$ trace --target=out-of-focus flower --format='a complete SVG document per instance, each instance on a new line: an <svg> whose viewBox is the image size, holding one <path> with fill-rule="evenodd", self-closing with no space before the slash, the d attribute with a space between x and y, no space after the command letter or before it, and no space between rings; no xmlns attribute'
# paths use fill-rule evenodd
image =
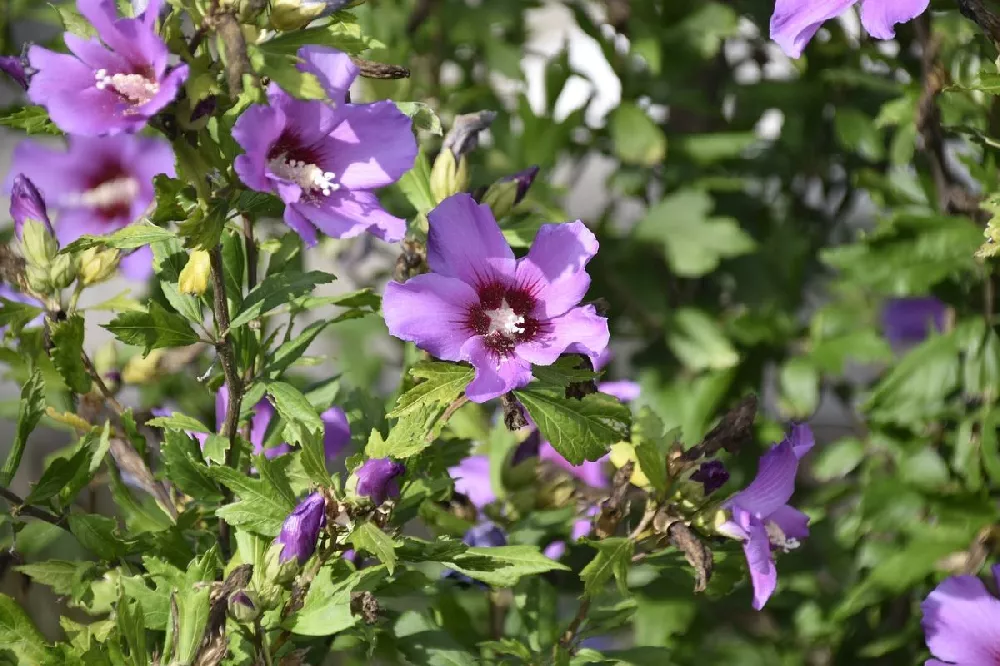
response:
<svg viewBox="0 0 1000 666"><path fill-rule="evenodd" d="M146 355L137 355L130 358L126 363L122 371L122 381L127 384L144 384L153 380L157 377L157 371L160 363L166 351L162 349L156 349L151 351Z"/></svg>
<svg viewBox="0 0 1000 666"><path fill-rule="evenodd" d="M754 591L753 608L761 610L776 587L777 573L771 547L787 550L795 549L801 540L808 536L808 516L787 504L793 493L799 461L814 445L813 434L807 425L801 424L792 427L788 435L780 443L773 446L761 459L757 476L745 489L737 493L724 503L723 507L730 512L731 517L717 527L718 532L742 541Z"/></svg>
<svg viewBox="0 0 1000 666"><path fill-rule="evenodd" d="M488 207L476 203L469 195L460 194L447 199L430 212L427 262L433 272L414 277L404 283L389 282L384 293L383 308L389 332L444 360L470 362L477 371L465 394L473 402L484 402L531 382L531 364L550 365L573 343L595 354L607 347L609 336L607 320L598 315L593 305L578 306L591 281L584 266L598 252L597 238L580 222L542 225L527 256L517 261Z"/></svg>
<svg viewBox="0 0 1000 666"><path fill-rule="evenodd" d="M891 298L884 303L881 314L883 333L886 339L893 345L919 344L933 331L940 332L944 330L947 317L947 305L935 297Z"/></svg>
<svg viewBox="0 0 1000 666"><path fill-rule="evenodd" d="M185 266L179 274L179 292L200 296L207 290L210 274L210 256L208 251L197 249L192 251Z"/></svg>
<svg viewBox="0 0 1000 666"><path fill-rule="evenodd" d="M366 232L393 243L405 235L405 221L385 212L372 190L392 184L413 166L417 150L409 119L389 100L364 105L297 100L272 83L268 91L269 105L254 105L242 114L233 129L233 136L246 152L236 158L235 169L243 183L252 189L277 194L285 204L284 220L310 247L317 242L317 229L333 238L350 238ZM347 55L333 49L309 46L299 50L300 70L316 75L331 100L340 101L359 71Z"/></svg>
<svg viewBox="0 0 1000 666"><path fill-rule="evenodd" d="M279 31L287 31L296 30L304 27L314 20L325 17L350 4L351 0L274 0L270 14L270 21L272 26Z"/></svg>
<svg viewBox="0 0 1000 666"><path fill-rule="evenodd" d="M293 512L285 520L276 541L282 548L279 557L279 562L283 564L294 559L301 564L308 560L315 550L320 530L325 524L325 498L318 492L309 495L297 505Z"/></svg>
<svg viewBox="0 0 1000 666"><path fill-rule="evenodd" d="M449 468L449 473L455 482L455 490L468 498L476 508L480 509L496 500L496 495L493 490L490 478L490 463L487 455L473 455L463 459L459 465Z"/></svg>
<svg viewBox="0 0 1000 666"><path fill-rule="evenodd" d="M806 45L824 22L840 16L860 0L777 0L770 22L771 39L775 41L789 57L798 58ZM929 5L929 0L862 0L861 5L861 22L867 32L876 39L893 39L895 25L909 21L923 13Z"/></svg>
<svg viewBox="0 0 1000 666"><path fill-rule="evenodd" d="M711 460L701 464L697 470L690 476L691 480L702 483L704 490L706 496L721 488L729 480L730 475L724 464L720 461L716 460Z"/></svg>
<svg viewBox="0 0 1000 666"><path fill-rule="evenodd" d="M503 530L495 524L487 521L478 524L469 529L463 537L463 543L468 546L473 547L495 547L507 545L507 537Z"/></svg>
<svg viewBox="0 0 1000 666"><path fill-rule="evenodd" d="M0 71L6 74L23 89L27 90L29 84L25 64L24 58L17 56L0 56Z"/></svg>
<svg viewBox="0 0 1000 666"><path fill-rule="evenodd" d="M166 141L129 135L99 138L70 136L67 151L56 149L31 141L23 141L13 152L12 173L23 173L34 182L51 211L58 213L54 226L57 239L63 246L85 234L102 235L115 231L140 219L154 201L153 177L158 174L175 175L173 150ZM147 246L121 258L121 270L125 276L135 280L144 280L152 274L152 252Z"/></svg>
<svg viewBox="0 0 1000 666"><path fill-rule="evenodd" d="M53 122L67 134L90 136L139 131L151 117L173 101L188 74L187 64L168 69L169 50L154 27L163 0L150 0L145 12L135 18L119 18L114 0L77 0L77 6L83 16L94 26L100 39L88 39L66 32L63 38L72 55L53 52L39 46L32 46L28 52L29 63L35 71L27 88L30 101L46 107Z"/></svg>
<svg viewBox="0 0 1000 666"><path fill-rule="evenodd" d="M951 663L960 666L984 666L997 663L1000 656L1000 601L989 592L981 579L975 576L964 575L947 578L931 592L921 606L923 616L922 623L928 647L935 658L925 662L925 666L946 666ZM995 583L1000 586L1000 565L993 565L992 572Z"/></svg>
<svg viewBox="0 0 1000 666"><path fill-rule="evenodd" d="M398 498L400 493L399 478L405 474L406 468L404 464L389 458L367 459L355 473L356 479L356 495L363 497L368 497L376 505L380 505L388 499L393 498Z"/></svg>

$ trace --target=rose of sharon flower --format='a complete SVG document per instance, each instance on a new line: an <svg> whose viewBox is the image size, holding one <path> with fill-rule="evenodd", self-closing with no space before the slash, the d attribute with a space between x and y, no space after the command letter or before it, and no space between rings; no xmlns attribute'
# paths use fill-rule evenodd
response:
<svg viewBox="0 0 1000 666"><path fill-rule="evenodd" d="M389 333L415 344L443 361L469 361L476 369L475 377L466 389L468 399L481 403L527 384L532 379L531 364L550 365L573 344L595 354L605 349L609 339L608 320L598 315L593 305L578 306L591 283L584 266L598 252L597 238L580 222L542 225L527 256L516 260L487 205L479 205L466 193L447 198L429 214L427 262L433 272L417 276L404 283L388 283L382 305Z"/></svg>
<svg viewBox="0 0 1000 666"><path fill-rule="evenodd" d="M295 558L300 564L309 559L315 550L320 530L325 524L325 499L320 493L316 492L311 494L299 503L293 511L284 521L279 535L275 541L283 547L279 555L279 562L283 564Z"/></svg>
<svg viewBox="0 0 1000 666"><path fill-rule="evenodd" d="M813 434L807 425L794 425L784 440L770 449L761 459L757 476L745 489L732 496L723 506L731 512L731 518L719 527L720 532L742 541L754 591L753 608L760 610L774 591L778 577L771 548L791 549L797 547L800 540L808 536L808 516L787 504L793 493L799 460L814 446Z"/></svg>
<svg viewBox="0 0 1000 666"><path fill-rule="evenodd" d="M375 505L380 505L388 499L393 498L398 498L400 493L398 478L405 474L406 469L405 465L390 458L378 458L366 460L355 473L357 477L356 492L358 496L370 498Z"/></svg>
<svg viewBox="0 0 1000 666"><path fill-rule="evenodd" d="M770 28L771 39L775 41L789 57L798 58L806 45L823 23L840 15L859 2L859 0L776 0L775 10L771 17ZM861 9L861 22L867 32L877 39L893 39L895 24L908 22L923 13L928 8L929 0L860 0Z"/></svg>
<svg viewBox="0 0 1000 666"><path fill-rule="evenodd" d="M102 235L115 231L140 219L148 210L155 198L153 179L157 174L175 175L174 155L169 143L164 140L125 135L101 138L69 136L67 151L61 150L30 141L20 142L13 154L12 173L22 172L35 183L51 209L58 213L54 227L57 238L63 246L85 234ZM147 246L121 258L121 272L133 280L144 280L152 274L152 252Z"/></svg>
<svg viewBox="0 0 1000 666"><path fill-rule="evenodd" d="M472 455L465 458L456 466L449 468L449 473L455 483L455 490L465 496L478 510L496 500L496 495L493 490L490 478L489 468L490 466L489 457L485 455Z"/></svg>
<svg viewBox="0 0 1000 666"><path fill-rule="evenodd" d="M316 75L333 104L322 101L302 101L290 96L273 83L268 90L269 105L253 105L242 114L233 128L233 136L246 152L235 159L235 169L243 183L252 189L277 194L285 204L284 221L310 246L317 244L317 229L334 238L351 238L366 231L386 241L395 242L405 235L405 221L385 212L372 190L394 183L413 166L417 150L409 119L389 100L360 105L343 103L344 95L359 71L347 55L333 49L309 46L299 50L300 70Z"/></svg>
<svg viewBox="0 0 1000 666"><path fill-rule="evenodd" d="M34 45L28 52L29 63L36 71L31 78L27 94L31 101L46 107L53 122L66 133L91 136L139 131L149 119L172 101L188 75L188 66L183 64L168 70L169 53L166 44L156 33L155 23L163 0L150 0L145 12L135 18L118 18L115 0L77 0L79 12L95 27L99 38L87 39L66 31L64 40L72 55L56 53Z"/></svg>
<svg viewBox="0 0 1000 666"><path fill-rule="evenodd" d="M925 666L984 666L1000 663L1000 601L987 590L982 580L975 576L965 575L948 578L935 588L921 605L923 615L922 624L925 633L927 645L935 659L926 660ZM1000 565L993 565L992 570L994 580L1000 586Z"/></svg>
<svg viewBox="0 0 1000 666"><path fill-rule="evenodd" d="M908 297L888 299L883 305L881 315L883 333L888 342L895 346L920 343L928 337L932 330L939 332L944 331L947 314L947 304L934 297Z"/></svg>

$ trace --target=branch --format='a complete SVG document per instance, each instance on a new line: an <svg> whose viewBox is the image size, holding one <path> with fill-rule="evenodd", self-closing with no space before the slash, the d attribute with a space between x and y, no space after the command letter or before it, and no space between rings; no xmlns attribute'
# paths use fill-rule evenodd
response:
<svg viewBox="0 0 1000 666"><path fill-rule="evenodd" d="M61 526L64 522L66 516L59 516L40 508L26 504L24 499L7 489L0 487L0 496L10 504L12 509L12 515L24 514L49 523L54 525Z"/></svg>
<svg viewBox="0 0 1000 666"><path fill-rule="evenodd" d="M247 48L242 29L234 14L227 12L221 12L213 18L216 30L223 43L226 65L227 78L230 96L235 99L244 91L243 78L245 74L253 74L253 68L247 52Z"/></svg>
<svg viewBox="0 0 1000 666"><path fill-rule="evenodd" d="M1000 17L986 6L985 0L955 0L962 14L976 23L980 26L998 49L1000 49Z"/></svg>
<svg viewBox="0 0 1000 666"><path fill-rule="evenodd" d="M410 70L404 67L396 65L382 63L352 56L351 59L355 65L359 66L360 75L366 78L377 79L401 79L410 78Z"/></svg>

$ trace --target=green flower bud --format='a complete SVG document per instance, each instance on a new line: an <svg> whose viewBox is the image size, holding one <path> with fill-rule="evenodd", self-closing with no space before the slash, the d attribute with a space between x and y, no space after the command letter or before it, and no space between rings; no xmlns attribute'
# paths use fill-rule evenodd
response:
<svg viewBox="0 0 1000 666"><path fill-rule="evenodd" d="M80 277L83 284L87 286L105 281L113 275L118 266L120 258L120 251L116 249L107 249L89 248L81 253L79 258L80 270Z"/></svg>
<svg viewBox="0 0 1000 666"><path fill-rule="evenodd" d="M278 31L289 31L303 28L313 20L327 16L349 4L349 0L273 0L270 18L272 26Z"/></svg>
<svg viewBox="0 0 1000 666"><path fill-rule="evenodd" d="M255 595L245 590L239 590L228 597L228 611L230 616L236 621L242 623L252 623L260 617L262 611Z"/></svg>
<svg viewBox="0 0 1000 666"><path fill-rule="evenodd" d="M24 220L22 229L21 244L22 253L27 265L46 270L58 252L58 242L47 225L37 220L28 218Z"/></svg>
<svg viewBox="0 0 1000 666"><path fill-rule="evenodd" d="M518 193L518 184L513 181L501 182L493 183L486 191L482 198L481 203L488 205L492 211L495 218L499 219L508 215L515 205Z"/></svg>
<svg viewBox="0 0 1000 666"><path fill-rule="evenodd" d="M25 279L30 289L34 292L41 295L49 295L53 289L48 268L48 266L42 267L26 264L25 269Z"/></svg>
<svg viewBox="0 0 1000 666"><path fill-rule="evenodd" d="M75 255L59 254L52 261L49 272L52 285L54 289L63 289L69 286L76 280L79 270L79 261Z"/></svg>
<svg viewBox="0 0 1000 666"><path fill-rule="evenodd" d="M450 196L464 191L468 188L469 182L467 163L464 155L457 160L451 150L445 149L440 152L433 165L430 177L430 190L437 204Z"/></svg>

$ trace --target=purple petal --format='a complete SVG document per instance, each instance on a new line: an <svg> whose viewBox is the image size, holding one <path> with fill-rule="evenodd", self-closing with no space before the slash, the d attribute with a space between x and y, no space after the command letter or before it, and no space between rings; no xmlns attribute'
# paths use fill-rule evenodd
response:
<svg viewBox="0 0 1000 666"><path fill-rule="evenodd" d="M838 16L854 4L858 0L777 0L770 22L770 31L771 39L776 42L789 57L798 58L805 46L823 22Z"/></svg>
<svg viewBox="0 0 1000 666"><path fill-rule="evenodd" d="M266 434L269 426L275 414L275 409L268 400L262 399L254 406L250 423L249 439L253 447L254 454L259 454L263 449Z"/></svg>
<svg viewBox="0 0 1000 666"><path fill-rule="evenodd" d="M757 475L750 485L742 491L735 494L726 504L740 508L758 517L766 517L781 507L787 504L793 493L798 464L798 460L790 443L787 439L774 446L761 458Z"/></svg>
<svg viewBox="0 0 1000 666"><path fill-rule="evenodd" d="M401 339L412 342L434 356L444 360L457 361L463 359L462 348L471 334L464 324L468 309L478 302L477 294L469 285L459 280L430 273L417 276L404 283L390 282L386 285L382 306L384 318L390 334Z"/></svg>
<svg viewBox="0 0 1000 666"><path fill-rule="evenodd" d="M167 51L165 44L156 34L152 26L141 19L119 18L114 0L77 0L77 5L80 12L96 29L101 40L133 65L146 65L151 67L156 75L161 74L166 63Z"/></svg>
<svg viewBox="0 0 1000 666"><path fill-rule="evenodd" d="M244 150L245 154L235 157L234 166L237 174L243 183L254 190L265 192L273 191L272 184L266 175L268 154L281 135L286 125L285 114L276 108L259 105L253 105L239 117L233 127L232 134L233 138Z"/></svg>
<svg viewBox="0 0 1000 666"><path fill-rule="evenodd" d="M698 482L703 484L703 492L707 496L724 486L730 477L729 473L722 462L717 460L710 460L701 464L697 470L690 477L692 481Z"/></svg>
<svg viewBox="0 0 1000 666"><path fill-rule="evenodd" d="M406 469L405 465L390 458L367 459L356 472L357 481L356 492L360 497L369 497L375 505L380 505L388 499L398 497L400 492L398 484L398 478L405 474Z"/></svg>
<svg viewBox="0 0 1000 666"><path fill-rule="evenodd" d="M576 541L590 534L592 530L592 518L584 518L574 521L571 531L571 540ZM592 510L590 513L594 513Z"/></svg>
<svg viewBox="0 0 1000 666"><path fill-rule="evenodd" d="M351 85L359 73L359 69L347 54L332 48L310 45L299 48L297 55L302 61L298 66L298 70L315 75L331 101L343 103Z"/></svg>
<svg viewBox="0 0 1000 666"><path fill-rule="evenodd" d="M318 238L315 226L298 211L294 205L286 205L283 218L286 224L301 237L307 247L313 247L318 243Z"/></svg>
<svg viewBox="0 0 1000 666"><path fill-rule="evenodd" d="M944 329L947 312L947 305L935 297L891 298L884 303L881 314L882 327L885 338L893 345L916 344L926 339L932 330L940 331Z"/></svg>
<svg viewBox="0 0 1000 666"><path fill-rule="evenodd" d="M269 89L268 97L271 107L284 114L286 126L293 130L295 143L300 146L309 146L321 153L329 153L323 165L329 170L326 161L331 161L336 144L329 136L340 120L340 114L328 104L318 100L300 100L289 95L273 84Z"/></svg>
<svg viewBox="0 0 1000 666"><path fill-rule="evenodd" d="M21 238L24 222L29 219L33 220L46 226L50 235L55 235L47 213L46 206L41 194L32 181L22 173L18 173L14 179L11 192L10 214L14 222L16 237Z"/></svg>
<svg viewBox="0 0 1000 666"><path fill-rule="evenodd" d="M545 332L535 340L517 345L515 353L524 360L536 365L550 365L573 344L592 353L598 353L606 347L610 337L607 319L598 315L593 305L574 308L563 315L550 320L546 324Z"/></svg>
<svg viewBox="0 0 1000 666"><path fill-rule="evenodd" d="M790 443L797 459L804 457L815 445L815 439L810 427L806 424L793 424L786 438Z"/></svg>
<svg viewBox="0 0 1000 666"><path fill-rule="evenodd" d="M449 473L455 482L455 490L468 498L474 506L480 509L496 500L496 496L492 488L489 469L490 465L488 456L482 455L468 456L457 466L449 468Z"/></svg>
<svg viewBox="0 0 1000 666"><path fill-rule="evenodd" d="M528 384L532 378L530 365L516 357L497 358L494 352L487 347L483 336L474 336L466 341L461 350L461 356L476 368L476 376L466 389L466 395L472 402L481 403L500 396L505 393Z"/></svg>
<svg viewBox="0 0 1000 666"><path fill-rule="evenodd" d="M146 246L137 249L129 254L122 256L119 266L120 271L125 278L137 282L146 282L153 274L153 254L150 247Z"/></svg>
<svg viewBox="0 0 1000 666"><path fill-rule="evenodd" d="M323 162L336 174L339 184L350 189L372 189L385 186L396 181L413 166L417 152L416 140L411 129L411 120L389 100L369 104L344 106L338 109L340 121L331 136L336 146L328 162Z"/></svg>
<svg viewBox="0 0 1000 666"><path fill-rule="evenodd" d="M609 480L605 470L606 457L596 461L586 461L580 465L573 465L554 449L547 441L540 446L539 459L550 461L590 486L596 488L604 488L609 486Z"/></svg>
<svg viewBox="0 0 1000 666"><path fill-rule="evenodd" d="M641 393L640 384L631 381L624 380L620 381L599 382L598 386L598 390L603 393L609 394L623 402L631 402L638 399Z"/></svg>
<svg viewBox="0 0 1000 666"><path fill-rule="evenodd" d="M327 460L338 458L351 441L351 433L348 420L344 411L338 407L330 407L319 415L324 424L324 449Z"/></svg>
<svg viewBox="0 0 1000 666"><path fill-rule="evenodd" d="M171 103L176 97L181 87L188 77L189 69L185 63L172 68L166 76L159 80L159 91L148 102L134 108L133 112L141 118L151 117Z"/></svg>
<svg viewBox="0 0 1000 666"><path fill-rule="evenodd" d="M861 22L867 32L877 39L891 39L895 36L894 31L895 24L908 22L923 13L928 8L929 0L861 0Z"/></svg>
<svg viewBox="0 0 1000 666"><path fill-rule="evenodd" d="M1000 601L989 593L980 579L973 576L956 576L947 579L935 588L921 605L923 616L922 624L931 653L943 661L964 665L999 663L1000 657Z"/></svg>
<svg viewBox="0 0 1000 666"><path fill-rule="evenodd" d="M442 275L457 278L471 285L476 285L493 275L513 276L516 265L513 252L503 236L488 206L477 204L469 194L457 194L444 200L428 215L430 227L427 248L427 262L433 271Z"/></svg>
<svg viewBox="0 0 1000 666"><path fill-rule="evenodd" d="M295 559L302 563L309 559L315 550L317 540L320 530L325 523L325 500L320 493L312 493L299 503L291 514L285 519L276 542L283 546L278 560L282 563Z"/></svg>
<svg viewBox="0 0 1000 666"><path fill-rule="evenodd" d="M767 516L767 520L778 526L787 538L799 540L806 538L809 534L808 524L810 519L802 512L786 504L772 512Z"/></svg>
<svg viewBox="0 0 1000 666"><path fill-rule="evenodd" d="M22 58L18 56L0 56L0 70L6 74L23 89L27 90L28 86L28 80L24 62Z"/></svg>
<svg viewBox="0 0 1000 666"><path fill-rule="evenodd" d="M597 253L599 245L595 235L580 221L562 224L546 224L541 227L528 253L517 265L516 277L518 284L532 285L532 292L537 296L536 317L549 319L561 315L578 305L590 286L590 278L585 269L587 263Z"/></svg>
<svg viewBox="0 0 1000 666"><path fill-rule="evenodd" d="M769 539L764 524L756 519L751 519L748 528L749 538L743 545L754 591L753 607L757 610L761 610L775 589L777 580L777 573L771 551Z"/></svg>
<svg viewBox="0 0 1000 666"><path fill-rule="evenodd" d="M543 555L548 558L554 560L559 560L565 553L567 549L565 541L553 541L546 546L543 550Z"/></svg>
<svg viewBox="0 0 1000 666"><path fill-rule="evenodd" d="M377 197L372 192L341 190L317 200L318 204L301 202L294 205L294 209L321 231L332 238L349 238L357 236L367 231L389 242L395 242L402 239L405 234L405 220L391 215L383 209Z"/></svg>
<svg viewBox="0 0 1000 666"><path fill-rule="evenodd" d="M105 69L111 72L127 71L130 67L129 62L118 54L109 50L95 38L88 39L71 33L64 34L64 40L68 49L91 70Z"/></svg>

